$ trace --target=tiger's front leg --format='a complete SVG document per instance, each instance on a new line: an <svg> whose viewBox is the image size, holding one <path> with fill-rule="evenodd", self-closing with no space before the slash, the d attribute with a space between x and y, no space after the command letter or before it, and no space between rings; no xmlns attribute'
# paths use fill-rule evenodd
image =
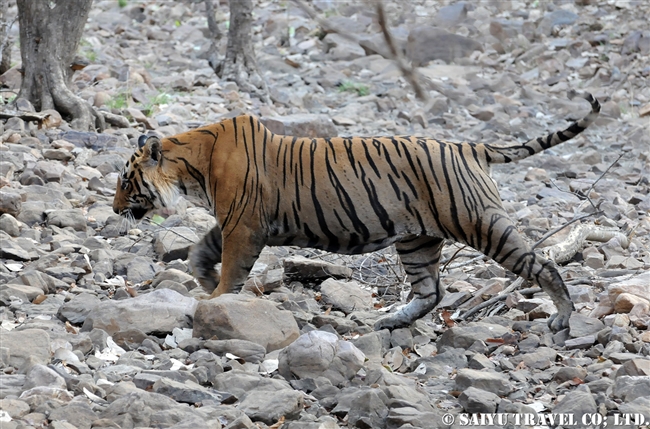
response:
<svg viewBox="0 0 650 429"><path fill-rule="evenodd" d="M245 226L241 226L222 237L223 243L223 251L221 273L221 277L217 288L210 294L210 299L215 298L225 293L238 293L243 286L253 266L265 244L264 240L259 238L252 230Z"/></svg>

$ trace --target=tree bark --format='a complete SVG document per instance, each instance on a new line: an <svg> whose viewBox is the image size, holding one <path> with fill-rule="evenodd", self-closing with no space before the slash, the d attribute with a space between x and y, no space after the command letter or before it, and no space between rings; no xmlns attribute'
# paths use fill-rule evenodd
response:
<svg viewBox="0 0 650 429"><path fill-rule="evenodd" d="M258 71L252 40L252 0L230 0L230 23L226 55L221 71L220 78L236 82L240 89L257 96L265 102L269 103L268 91L266 83Z"/></svg>
<svg viewBox="0 0 650 429"><path fill-rule="evenodd" d="M11 43L12 41L9 35L9 32L13 22L9 20L8 14L9 0L0 1L0 74L5 73L11 66Z"/></svg>
<svg viewBox="0 0 650 429"><path fill-rule="evenodd" d="M24 74L19 96L30 101L37 110L56 109L70 122L72 127L81 130L91 130L96 127L104 129L104 119L86 102L72 92L68 87L73 71L70 66L73 62L93 0L17 0L20 29L20 46Z"/></svg>
<svg viewBox="0 0 650 429"><path fill-rule="evenodd" d="M222 63L219 57L219 43L222 37L222 34L218 26L218 24L215 18L215 14L213 0L205 0L205 4L207 16L208 27L211 41L208 53L208 61L210 65L215 71L215 73L219 74Z"/></svg>

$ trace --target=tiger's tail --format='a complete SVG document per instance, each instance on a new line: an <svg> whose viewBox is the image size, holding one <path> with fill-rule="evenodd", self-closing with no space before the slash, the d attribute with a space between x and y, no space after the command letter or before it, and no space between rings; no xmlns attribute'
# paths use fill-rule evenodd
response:
<svg viewBox="0 0 650 429"><path fill-rule="evenodd" d="M600 104L597 99L589 93L577 93L571 90L568 95L570 100L577 96L586 100L591 104L591 110L589 114L581 119L573 123L566 129L549 134L544 137L538 137L530 140L522 144L510 145L493 145L485 144L487 154L489 163L507 163L525 158L566 141L571 139L582 132L592 124L598 118L600 111Z"/></svg>

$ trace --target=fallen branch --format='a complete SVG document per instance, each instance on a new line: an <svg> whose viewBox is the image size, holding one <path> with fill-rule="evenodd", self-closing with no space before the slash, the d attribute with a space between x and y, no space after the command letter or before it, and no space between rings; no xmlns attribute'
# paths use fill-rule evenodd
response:
<svg viewBox="0 0 650 429"><path fill-rule="evenodd" d="M583 246L585 240L602 242L606 242L615 237L617 237L623 248L627 248L629 244L627 236L615 228L611 228L590 224L582 224L574 227L564 241L553 246L543 249L543 251L549 258L557 263L563 263L569 261Z"/></svg>

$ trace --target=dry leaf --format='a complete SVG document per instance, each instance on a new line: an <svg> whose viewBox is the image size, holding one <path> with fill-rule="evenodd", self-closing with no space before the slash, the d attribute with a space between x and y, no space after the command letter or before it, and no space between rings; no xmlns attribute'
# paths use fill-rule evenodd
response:
<svg viewBox="0 0 650 429"><path fill-rule="evenodd" d="M455 326L455 322L453 321L451 317L451 313L447 310L443 310L441 314L441 316L443 320L448 327L452 327Z"/></svg>
<svg viewBox="0 0 650 429"><path fill-rule="evenodd" d="M73 326L67 321L65 323L65 328L68 333L76 334L78 333L78 329Z"/></svg>
<svg viewBox="0 0 650 429"><path fill-rule="evenodd" d="M269 427L269 429L277 429L281 427L284 423L285 421L285 417L283 416L281 416L277 422Z"/></svg>
<svg viewBox="0 0 650 429"><path fill-rule="evenodd" d="M39 294L32 302L32 304L36 304L37 305L41 303L46 300L47 296L42 294Z"/></svg>

